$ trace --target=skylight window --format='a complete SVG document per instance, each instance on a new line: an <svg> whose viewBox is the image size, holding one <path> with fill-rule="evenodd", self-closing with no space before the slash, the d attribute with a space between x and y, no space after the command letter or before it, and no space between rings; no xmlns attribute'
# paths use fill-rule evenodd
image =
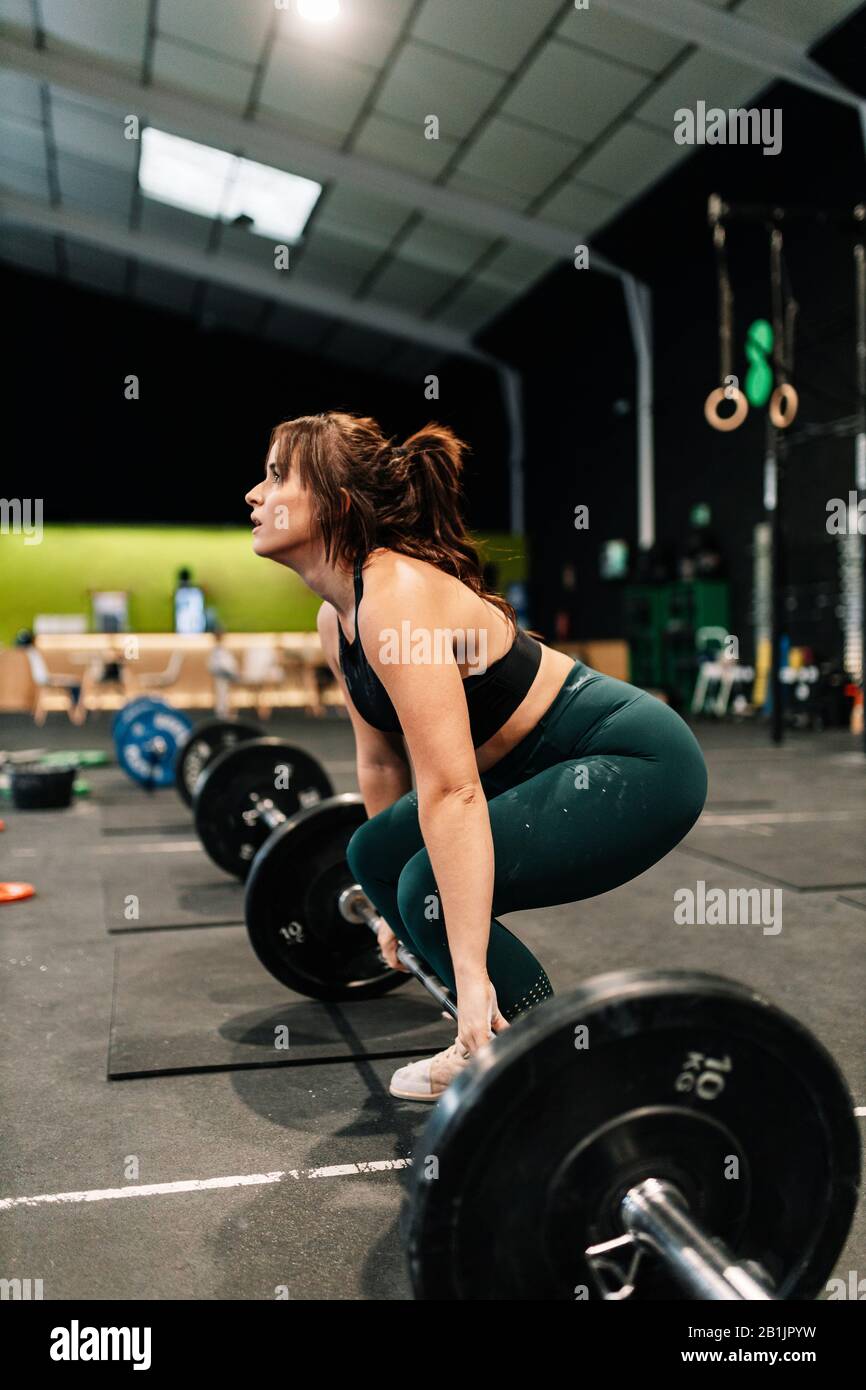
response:
<svg viewBox="0 0 866 1390"><path fill-rule="evenodd" d="M171 206L229 223L242 219L252 232L274 241L293 243L299 239L322 189L318 182L282 171L151 127L144 128L139 179L142 191L147 196Z"/></svg>

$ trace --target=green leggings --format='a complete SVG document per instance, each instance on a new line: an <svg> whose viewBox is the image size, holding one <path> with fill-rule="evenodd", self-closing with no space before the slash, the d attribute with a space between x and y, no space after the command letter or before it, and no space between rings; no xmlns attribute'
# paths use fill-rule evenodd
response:
<svg viewBox="0 0 866 1390"><path fill-rule="evenodd" d="M501 1011L509 1021L554 992L542 966L529 949L498 920L500 914L573 902L602 894L636 877L664 857L687 833L703 809L707 788L706 768L699 745L682 719L662 702L628 684L603 675L576 661L554 702L532 731L480 780L488 803L495 858L494 888L487 965ZM360 826L349 843L346 857L358 883L400 939L423 958L453 991L454 975L437 887L419 825L417 795L413 790Z"/></svg>

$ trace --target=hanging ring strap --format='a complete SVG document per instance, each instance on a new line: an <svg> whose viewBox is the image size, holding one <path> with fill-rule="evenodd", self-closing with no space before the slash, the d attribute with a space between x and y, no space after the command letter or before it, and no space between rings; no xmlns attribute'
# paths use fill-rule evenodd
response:
<svg viewBox="0 0 866 1390"><path fill-rule="evenodd" d="M720 375L721 385L708 394L704 407L704 415L709 425L719 431L726 432L738 428L748 413L748 402L732 374L733 299L728 272L725 250L725 228L718 221L714 228L713 236L716 253L719 299L718 308L719 322ZM721 415L719 409L723 401L732 402L735 408L731 414Z"/></svg>
<svg viewBox="0 0 866 1390"><path fill-rule="evenodd" d="M775 429L785 429L792 423L797 414L799 399L795 388L787 381L789 357L793 349L793 326L796 313L796 305L790 296L783 312L782 259L782 234L780 228L773 228L770 239L771 263L771 288L773 323L773 355L776 383L769 405L769 417Z"/></svg>

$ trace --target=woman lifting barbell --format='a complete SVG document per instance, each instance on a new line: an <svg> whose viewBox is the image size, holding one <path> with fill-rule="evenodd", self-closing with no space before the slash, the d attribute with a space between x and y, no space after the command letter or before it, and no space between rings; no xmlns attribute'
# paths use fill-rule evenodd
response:
<svg viewBox="0 0 866 1390"><path fill-rule="evenodd" d="M701 813L708 787L703 756L693 734L675 712L648 693L591 669L519 629L513 607L483 586L480 562L462 517L461 475L467 446L447 427L431 423L396 448L372 418L336 411L284 421L271 432L264 478L245 497L252 510L254 552L293 569L323 601L317 623L326 658L343 692L355 736L359 785L369 818L355 833L346 851L351 871L381 915L380 948L394 968L397 937L426 960L457 995L457 1041L441 1053L397 1070L391 1093L411 1100L434 1101L480 1046L553 992L546 972L533 953L498 920L506 913L579 901L609 891L651 868L683 838Z"/></svg>

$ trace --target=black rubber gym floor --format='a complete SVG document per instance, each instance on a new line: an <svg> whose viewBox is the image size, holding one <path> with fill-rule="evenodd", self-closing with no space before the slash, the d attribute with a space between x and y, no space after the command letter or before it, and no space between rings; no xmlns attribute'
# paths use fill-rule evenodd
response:
<svg viewBox="0 0 866 1390"><path fill-rule="evenodd" d="M62 812L18 812L1 802L0 877L33 881L37 897L0 908L2 1005L0 1069L4 1131L0 1155L0 1236L4 1277L42 1279L45 1299L272 1299L281 1287L294 1299L401 1299L411 1296L403 1260L400 1213L407 1160L430 1110L391 1099L386 1086L395 1065L447 1045L454 1034L415 983L383 999L339 1008L291 996L257 964L242 925L242 889L215 869L197 845L191 819L172 790L148 798L113 767L85 771L93 793ZM866 982L866 761L843 734L791 735L783 749L770 748L764 729L699 727L710 769L710 799L702 820L678 851L636 881L593 901L507 919L538 953L560 993L598 971L634 966L704 968L745 982L803 1020L832 1051L847 1078L863 1124L866 1113L863 1005ZM674 925L674 893L759 888L781 924ZM338 791L355 790L349 725L286 715L268 730L303 744L324 763ZM6 748L110 747L107 721L91 720L82 732L56 717L40 732L22 717L2 716L0 742ZM866 1228L862 1204L836 1274L866 1270ZM288 1028L288 1050L274 1046Z"/></svg>

